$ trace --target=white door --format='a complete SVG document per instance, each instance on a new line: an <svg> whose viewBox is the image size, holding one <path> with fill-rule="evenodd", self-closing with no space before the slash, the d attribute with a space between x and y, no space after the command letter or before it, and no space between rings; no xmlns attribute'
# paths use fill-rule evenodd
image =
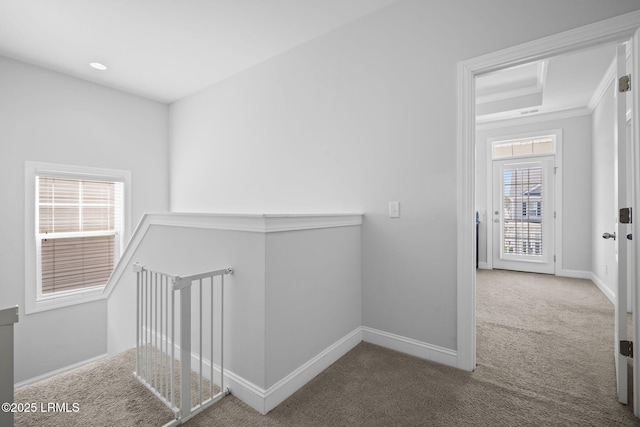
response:
<svg viewBox="0 0 640 427"><path fill-rule="evenodd" d="M555 274L554 233L555 214L554 203L554 156L493 161L493 202L492 206L493 236L493 268L551 274Z"/></svg>
<svg viewBox="0 0 640 427"><path fill-rule="evenodd" d="M617 169L616 178L616 199L614 216L618 219L614 237L616 244L618 263L618 276L615 300L615 331L614 352L616 368L617 392L619 402L628 404L627 357L621 353L621 341L627 341L627 281L629 261L634 262L628 259L628 249L629 241L626 236L631 232L630 225L621 223L620 209L631 206L632 199L627 191L627 183L631 182L630 176L631 170L627 167L626 120L626 93L616 92L615 121L614 135L617 152L615 168ZM623 44L617 47L616 64L618 77L626 75L626 49ZM610 237L603 233L604 238Z"/></svg>

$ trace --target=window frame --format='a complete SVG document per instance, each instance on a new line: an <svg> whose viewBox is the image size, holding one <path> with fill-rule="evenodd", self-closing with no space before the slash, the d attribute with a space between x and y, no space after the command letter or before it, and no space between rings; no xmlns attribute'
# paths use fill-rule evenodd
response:
<svg viewBox="0 0 640 427"><path fill-rule="evenodd" d="M131 234L131 171L123 170L40 162L26 161L25 166L25 307L25 313L29 314L99 300L106 298L105 288L107 284L43 295L41 290L39 278L41 273L40 268L38 245L36 241L38 237L36 222L36 175L43 175L76 179L103 180L122 182L124 186L123 232L120 238L122 242L128 242Z"/></svg>

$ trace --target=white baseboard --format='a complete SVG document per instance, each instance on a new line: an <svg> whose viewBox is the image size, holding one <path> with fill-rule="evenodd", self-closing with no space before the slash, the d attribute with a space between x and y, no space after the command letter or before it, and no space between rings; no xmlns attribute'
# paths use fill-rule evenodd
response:
<svg viewBox="0 0 640 427"><path fill-rule="evenodd" d="M326 349L272 386L265 390L227 370L225 372L225 380L230 389L232 394L262 414L266 414L285 400L362 341L368 342L425 359L451 366L457 367L457 352L452 350L367 327L359 327ZM218 372L217 366L213 368Z"/></svg>
<svg viewBox="0 0 640 427"><path fill-rule="evenodd" d="M228 383L232 394L262 414L266 414L277 406L301 388L312 379L335 362L362 341L362 332L360 327L353 331L326 349L266 390L259 387L228 371L225 371L225 379Z"/></svg>
<svg viewBox="0 0 640 427"><path fill-rule="evenodd" d="M363 341L368 342L418 357L458 368L457 351L429 344L409 338L386 332L367 327L362 327L362 331Z"/></svg>
<svg viewBox="0 0 640 427"><path fill-rule="evenodd" d="M457 367L457 352L452 350L382 331L367 327L359 327L354 330L324 350L266 390L239 376L227 369L224 370L224 386L229 388L233 395L260 413L265 415L301 388L312 379L334 363L362 341L368 342L425 359ZM72 370L92 362L107 358L107 353L99 356L44 374L16 384L16 388L31 384L64 372ZM211 363L208 359L202 358L203 377L210 379ZM213 367L216 386L219 378L220 370L219 365L214 363ZM199 366L199 356L192 352L191 357L192 366ZM177 346L175 354L179 359L180 352Z"/></svg>
<svg viewBox="0 0 640 427"><path fill-rule="evenodd" d="M231 393L236 397L262 414L266 414L285 400L312 379L335 362L362 341L362 331L359 327L330 346L266 390L239 376L226 368L224 372L225 387L229 387ZM202 358L203 376L209 379L211 369L209 360ZM192 352L191 357L192 366L198 366L199 362L198 355ZM219 378L220 370L219 365L214 363L214 375ZM213 382L217 385L217 380Z"/></svg>
<svg viewBox="0 0 640 427"><path fill-rule="evenodd" d="M274 408L316 376L335 362L362 341L362 328L359 327L327 348L309 361L266 390L265 395L265 414Z"/></svg>
<svg viewBox="0 0 640 427"><path fill-rule="evenodd" d="M54 370L38 376L16 383L14 386L16 389L24 386L32 384L78 368L97 361L107 358L108 354L105 353L101 355L72 364L59 369Z"/></svg>
<svg viewBox="0 0 640 427"><path fill-rule="evenodd" d="M597 287L607 298L612 304L615 304L615 295L613 291L594 273L589 271L567 270L562 270L556 273L557 276L590 280L594 283Z"/></svg>
<svg viewBox="0 0 640 427"><path fill-rule="evenodd" d="M591 280L592 278L593 273L589 271L571 270L563 269L556 272L556 276L574 278L584 279Z"/></svg>
<svg viewBox="0 0 640 427"><path fill-rule="evenodd" d="M478 262L478 264L477 268L480 269L490 269L487 262Z"/></svg>
<svg viewBox="0 0 640 427"><path fill-rule="evenodd" d="M613 291L594 273L591 273L591 274L590 278L599 289L609 300L612 304L615 304L615 295Z"/></svg>
<svg viewBox="0 0 640 427"><path fill-rule="evenodd" d="M598 288L609 300L613 304L615 304L615 296L613 291L607 287L603 281L597 276L592 272L588 271L574 270L563 269L556 271L555 276L564 277L584 279L591 280ZM481 263L479 267L482 268Z"/></svg>
<svg viewBox="0 0 640 427"><path fill-rule="evenodd" d="M267 413L265 403L265 395L266 393L264 389L225 369L225 384L230 390L231 394L263 415Z"/></svg>

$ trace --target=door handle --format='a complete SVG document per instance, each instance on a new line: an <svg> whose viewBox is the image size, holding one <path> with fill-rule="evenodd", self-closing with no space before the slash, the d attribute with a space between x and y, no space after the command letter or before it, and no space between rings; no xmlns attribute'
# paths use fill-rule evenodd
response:
<svg viewBox="0 0 640 427"><path fill-rule="evenodd" d="M611 233L605 232L602 236L603 239L611 239L616 240L616 234L615 232Z"/></svg>
<svg viewBox="0 0 640 427"><path fill-rule="evenodd" d="M494 219L495 224L496 223L499 223L501 221L498 219Z"/></svg>

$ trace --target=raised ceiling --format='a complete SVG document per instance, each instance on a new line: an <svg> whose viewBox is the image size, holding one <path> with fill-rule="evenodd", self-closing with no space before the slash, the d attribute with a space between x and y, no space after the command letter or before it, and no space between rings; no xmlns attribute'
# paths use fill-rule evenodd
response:
<svg viewBox="0 0 640 427"><path fill-rule="evenodd" d="M503 70L481 76L476 79L476 101L477 123L484 123L548 113L563 112L587 113L592 110L602 88L601 84L608 75L615 55L615 45L606 45L599 47Z"/></svg>
<svg viewBox="0 0 640 427"><path fill-rule="evenodd" d="M163 102L169 103L195 92L395 2L394 0L113 0L0 0L0 55L5 56ZM109 67L107 71L98 71L89 67L89 62L101 62Z"/></svg>

